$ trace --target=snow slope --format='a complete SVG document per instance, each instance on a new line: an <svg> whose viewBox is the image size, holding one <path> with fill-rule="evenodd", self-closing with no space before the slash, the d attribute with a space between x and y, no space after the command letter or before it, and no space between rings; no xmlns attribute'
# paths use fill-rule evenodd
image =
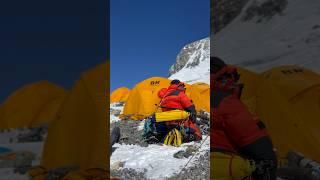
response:
<svg viewBox="0 0 320 180"><path fill-rule="evenodd" d="M268 0L250 0L243 9L240 15L236 18L227 26L213 37L213 48L211 53L224 59L227 63L239 65L258 72L264 71L272 67L287 64L297 64L315 71L320 72L320 0L280 0L276 1ZM264 3L269 3L271 9L270 14L259 15L259 13L255 13L251 19L243 20L246 16L250 15L246 10L260 10ZM282 5L274 4L281 1ZM275 13L282 8L281 12Z"/></svg>
<svg viewBox="0 0 320 180"><path fill-rule="evenodd" d="M197 147L200 147L200 143L195 143L193 142L184 144L180 147L175 147L163 145L150 145L147 147L143 147L136 145L123 145L117 144L113 146L117 148L112 155L110 161L111 165L117 162L125 162L123 169L124 168L134 169L137 171L143 172L146 171L146 177L149 179L163 179L168 178L174 175L174 174L178 174L187 163L189 158L178 159L174 158L174 154L181 150L186 150L188 145L197 145ZM203 144L193 159L196 160L200 155L204 155L206 151L210 148L210 137L206 138L205 135L202 142ZM187 167L192 166L194 161L192 161Z"/></svg>
<svg viewBox="0 0 320 180"><path fill-rule="evenodd" d="M189 44L183 47L181 51L178 55L176 64L172 66L170 71L171 75L170 75L169 79L178 79L185 82L192 84L198 82L204 82L208 84L210 83L210 38L206 38ZM175 68L178 64L181 68L175 69Z"/></svg>

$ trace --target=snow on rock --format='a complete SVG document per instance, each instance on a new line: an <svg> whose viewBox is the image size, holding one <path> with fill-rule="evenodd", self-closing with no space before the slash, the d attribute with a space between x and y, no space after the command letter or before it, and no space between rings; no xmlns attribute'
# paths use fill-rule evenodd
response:
<svg viewBox="0 0 320 180"><path fill-rule="evenodd" d="M114 115L110 115L110 123L116 122L121 120L120 119L119 117Z"/></svg>
<svg viewBox="0 0 320 180"><path fill-rule="evenodd" d="M137 171L144 172L147 179L165 179L179 173L186 164L191 157L187 158L180 159L174 158L174 154L182 150L186 150L189 145L195 145L200 148L188 165L188 167L192 166L199 156L203 155L210 150L210 137L204 136L202 141L203 142L199 143L192 142L183 144L181 147L177 147L162 145L150 145L147 147L143 147L136 145L125 145L115 144L113 147L117 148L113 153L110 160L111 167L114 163L124 162L124 166L121 168L134 169ZM203 143L201 147L200 146L201 143L202 143Z"/></svg>
<svg viewBox="0 0 320 180"><path fill-rule="evenodd" d="M0 144L3 144L10 143L11 140L18 136L21 132L22 131L12 130L7 130L5 131L0 133Z"/></svg>
<svg viewBox="0 0 320 180"><path fill-rule="evenodd" d="M242 10L242 12L227 26L218 33L213 36L213 40L214 44L211 53L222 58L228 63L242 66L257 72L261 72L270 69L271 67L288 64L295 65L299 65L320 73L320 20L320 1L316 0L308 0L304 1L298 0L281 0L277 1L271 0L250 0Z"/></svg>
<svg viewBox="0 0 320 180"><path fill-rule="evenodd" d="M110 123L114 123L115 122L120 121L119 115L122 114L124 106L124 104L122 103L111 103L110 106Z"/></svg>
<svg viewBox="0 0 320 180"><path fill-rule="evenodd" d="M173 65L170 70L170 75L169 79L178 79L185 82L192 84L197 82L201 82L210 83L210 38L206 38L201 40L191 43L183 47L180 53L178 54L176 64Z"/></svg>
<svg viewBox="0 0 320 180"><path fill-rule="evenodd" d="M138 131L142 131L144 129L144 125L146 120L142 120L137 128Z"/></svg>
<svg viewBox="0 0 320 180"><path fill-rule="evenodd" d="M124 105L124 103L111 103L110 105L110 109L119 110L122 112Z"/></svg>
<svg viewBox="0 0 320 180"><path fill-rule="evenodd" d="M36 165L40 164L42 153L42 151L44 143L43 142L39 142L19 143L20 142L13 143L5 142L4 139L8 139L13 138L18 135L22 131L20 130L11 130L13 131L0 133L0 139L2 139L1 143L0 144L1 147L5 147L10 149L14 152L28 151L33 153L36 155L36 159L32 162L32 165ZM8 168L10 167L6 168L0 168L0 179L3 180L13 180L11 179L20 180L28 180L29 176L25 174L22 174L24 175L14 173L14 168Z"/></svg>
<svg viewBox="0 0 320 180"><path fill-rule="evenodd" d="M39 165L40 163L44 142L30 142L28 143L16 143L4 144L0 144L1 147L6 147L10 149L11 149L16 152L17 151L29 151L35 154L36 155L36 159L31 163L34 165Z"/></svg>
<svg viewBox="0 0 320 180"><path fill-rule="evenodd" d="M1 168L0 171L0 179L3 180L31 180L29 179L31 178L26 175L15 174L13 168Z"/></svg>

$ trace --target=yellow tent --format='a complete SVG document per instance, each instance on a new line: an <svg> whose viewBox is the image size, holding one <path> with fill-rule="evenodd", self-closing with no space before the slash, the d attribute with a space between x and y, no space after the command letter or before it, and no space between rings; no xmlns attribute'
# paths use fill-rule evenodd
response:
<svg viewBox="0 0 320 180"><path fill-rule="evenodd" d="M121 87L117 89L112 92L110 97L110 101L111 103L120 102L124 102L128 99L130 91L131 90L125 87Z"/></svg>
<svg viewBox="0 0 320 180"><path fill-rule="evenodd" d="M196 108L197 112L202 111L210 112L210 86L204 83L199 82L192 85L185 83L186 93L187 96L191 99L194 104Z"/></svg>
<svg viewBox="0 0 320 180"><path fill-rule="evenodd" d="M44 106L44 110L39 113L37 118L32 122L31 127L36 127L42 124L45 124L44 120L45 120L49 119L46 117L50 117L50 122L47 123L49 123L55 118L60 106L63 102L66 95L59 97L49 102L45 105Z"/></svg>
<svg viewBox="0 0 320 180"><path fill-rule="evenodd" d="M193 101L196 106L197 111L203 110L202 111L210 112L210 87L208 84L200 82L197 83L193 84L192 84L190 88L190 97ZM188 92L188 89L187 90Z"/></svg>
<svg viewBox="0 0 320 180"><path fill-rule="evenodd" d="M158 77L152 77L150 78L138 83L131 91L129 96L124 107L123 114L119 117L123 119L126 118L134 120L139 120L149 116L153 114L156 110L160 110L158 106L161 100L158 96L158 91L163 88L167 88L170 84L171 80L166 78ZM186 88L186 95L191 98L196 107L197 111L203 110L210 111L210 98L205 97L207 90L204 90L203 84L197 84L193 86L189 85L190 84L185 84Z"/></svg>
<svg viewBox="0 0 320 180"><path fill-rule="evenodd" d="M47 81L40 81L25 86L12 93L4 102L2 106L2 114L0 117L1 121L0 122L6 126L1 125L1 128L11 128L32 127L36 127L43 124L49 124L54 117L64 97L65 93L64 89L51 83Z"/></svg>
<svg viewBox="0 0 320 180"><path fill-rule="evenodd" d="M139 120L137 119L142 119L150 115L156 111L158 104L159 106L160 99L157 94L159 90L163 88L167 88L170 84L171 81L169 79L160 77L154 77L147 79L135 85L136 86L132 89L124 107L123 113L120 117L130 117L130 119Z"/></svg>
<svg viewBox="0 0 320 180"><path fill-rule="evenodd" d="M42 160L41 164L47 169L50 169L67 166L79 166L81 169L96 168L108 169L109 165L108 157L109 147L109 126L108 119L109 115L107 94L106 93L109 89L109 62L100 65L84 73L76 83L68 94L64 102L60 108L56 119L54 120L49 128L48 135L44 147Z"/></svg>
<svg viewBox="0 0 320 180"><path fill-rule="evenodd" d="M320 76L317 74L306 69L295 66L283 66L281 67L274 68L264 73L263 74L265 78L259 89L257 103L257 113L266 124L273 140L274 144L278 151L280 158L284 158L289 150L296 150L315 160L320 161L320 123L319 119L320 115Z"/></svg>
<svg viewBox="0 0 320 180"><path fill-rule="evenodd" d="M244 87L241 99L248 106L252 113L256 114L264 121L273 140L274 144L278 151L280 158L284 158L289 150L295 150L300 152L311 158L320 161L320 123L318 120L320 116L320 106L319 102L320 98L320 75L306 69L295 66L280 66L267 71L260 75L239 67L238 70L241 76L240 81L244 82Z"/></svg>

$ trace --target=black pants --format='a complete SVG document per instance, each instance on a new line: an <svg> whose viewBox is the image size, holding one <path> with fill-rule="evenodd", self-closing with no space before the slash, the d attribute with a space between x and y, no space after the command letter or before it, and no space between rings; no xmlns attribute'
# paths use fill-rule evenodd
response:
<svg viewBox="0 0 320 180"><path fill-rule="evenodd" d="M249 159L251 159L255 161L257 167L256 171L252 174L254 180L276 180L277 162L277 158L275 153L273 150L273 146L271 141L269 137L262 137L254 142L242 148L241 149L241 154L245 157Z"/></svg>

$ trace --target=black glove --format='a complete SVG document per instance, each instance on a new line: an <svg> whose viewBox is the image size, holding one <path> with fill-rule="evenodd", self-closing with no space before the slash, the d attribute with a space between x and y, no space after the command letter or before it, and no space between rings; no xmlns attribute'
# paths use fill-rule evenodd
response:
<svg viewBox="0 0 320 180"><path fill-rule="evenodd" d="M266 136L258 139L250 144L245 146L240 149L241 154L246 157L255 161L257 167L255 171L256 172L253 172L252 176L254 180L276 180L277 164L277 158L275 153L273 150L273 146L271 140L268 136Z"/></svg>
<svg viewBox="0 0 320 180"><path fill-rule="evenodd" d="M196 123L196 114L194 113L190 113L190 120L194 123Z"/></svg>
<svg viewBox="0 0 320 180"><path fill-rule="evenodd" d="M276 177L277 165L275 161L273 160L261 160L259 161L255 161L256 166L256 170L253 172L252 176L254 180L274 180L278 179Z"/></svg>
<svg viewBox="0 0 320 180"><path fill-rule="evenodd" d="M196 121L196 115L197 113L194 105L193 105L191 106L190 106L186 108L185 107L185 111L189 112L190 113L190 117L189 118L191 121L195 123Z"/></svg>

